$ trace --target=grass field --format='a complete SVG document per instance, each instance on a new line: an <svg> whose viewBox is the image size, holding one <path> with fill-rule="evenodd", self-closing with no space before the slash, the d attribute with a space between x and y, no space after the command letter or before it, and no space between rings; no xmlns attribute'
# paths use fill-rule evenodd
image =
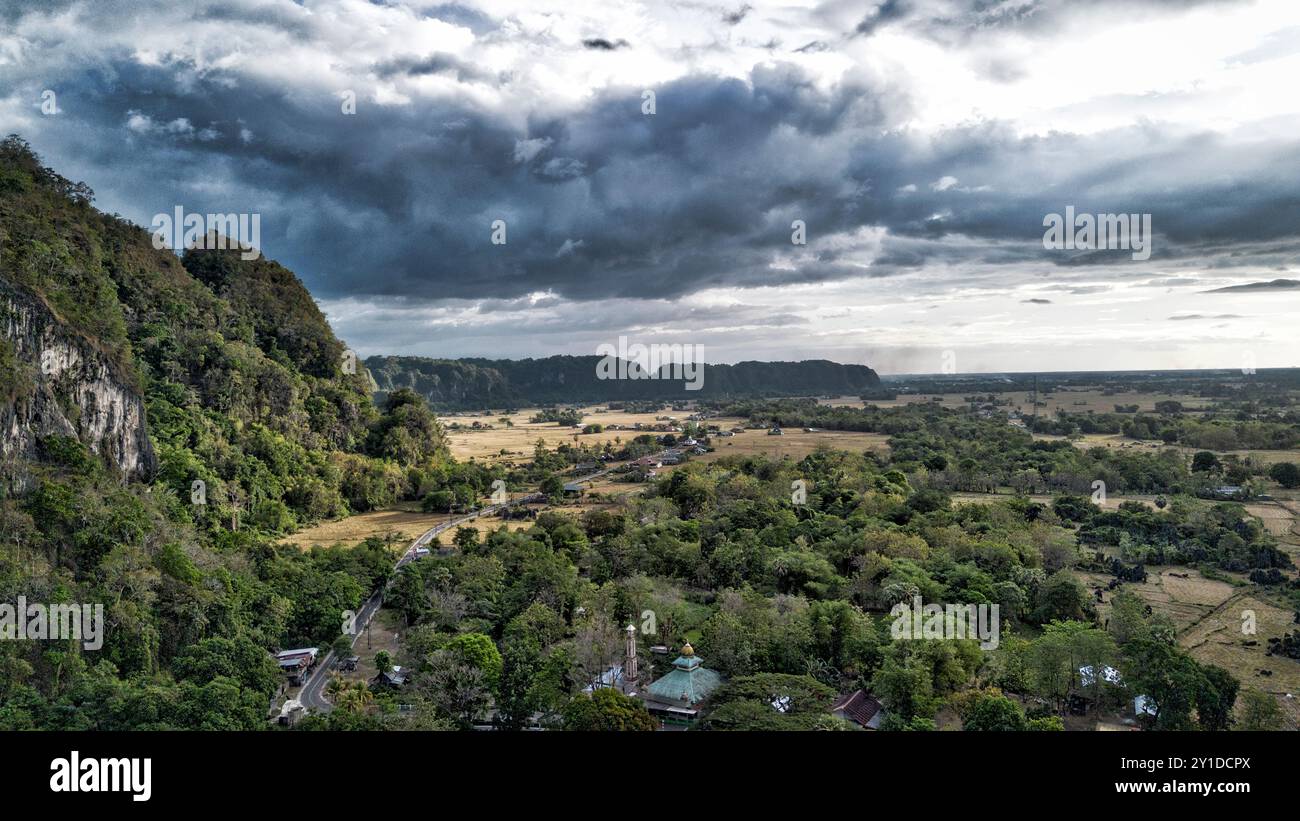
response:
<svg viewBox="0 0 1300 821"><path fill-rule="evenodd" d="M461 516L463 514L420 513L418 503L402 503L397 508L360 514L306 528L280 541L306 550L318 546L329 546L340 543L352 545L373 536L391 541L396 552L406 549L412 541L433 527ZM464 525L487 533L503 526L512 531L529 527L532 521L525 519L506 520L493 516L485 516L474 519ZM454 530L441 535L441 543L448 543ZM567 512L579 512L577 507Z"/></svg>
<svg viewBox="0 0 1300 821"><path fill-rule="evenodd" d="M537 409L524 409L508 415L453 415L440 418L446 428L449 447L456 458L466 460L473 458L481 462L493 463L499 461L519 462L529 460L539 439L544 441L547 447L554 448L563 443L601 445L606 442L629 441L637 436L652 431L622 430L608 430L600 433L582 434L576 428L562 427L555 422L533 423L528 420L537 413ZM637 414L603 410L603 406L590 406L584 409L584 424L617 425L631 427L638 423L653 425L658 417L674 415L683 420L689 413L665 411ZM740 424L742 420L729 418L709 420L725 428ZM465 428L476 421L493 427L489 430L470 430ZM463 427L459 430L451 430L450 426L457 423ZM509 426L500 421L502 417L510 420Z"/></svg>
<svg viewBox="0 0 1300 821"><path fill-rule="evenodd" d="M428 514L420 512L418 503L401 503L393 509L363 513L309 527L281 540L282 542L295 545L305 550L315 546L330 546L338 543L355 544L372 536L392 540L394 545L404 548L412 541L430 528L453 517L443 514Z"/></svg>
<svg viewBox="0 0 1300 821"><path fill-rule="evenodd" d="M560 427L557 423L532 423L528 420L537 410L527 409L508 416L514 427L508 427L499 421L499 416L448 416L441 419L445 427L455 422L465 427L475 421L494 426L489 430L448 430L448 443L453 455L460 460L476 459L481 462L494 463L498 461L522 462L531 459L536 442L541 438L551 449L563 443L601 444L618 441L626 442L649 431L620 429L582 435L577 429ZM781 436L769 436L765 430L752 430L729 437L714 437L715 452L699 458L706 462L727 455L769 454L778 458L788 455L798 460L814 451L819 444L852 451L887 448L887 435L842 431L807 432L790 428ZM633 426L637 423L647 426L655 425L657 416L675 415L684 421L687 412L632 413L599 411L595 406L586 409L585 424ZM707 421L726 429L742 425L743 420L736 418L712 418Z"/></svg>

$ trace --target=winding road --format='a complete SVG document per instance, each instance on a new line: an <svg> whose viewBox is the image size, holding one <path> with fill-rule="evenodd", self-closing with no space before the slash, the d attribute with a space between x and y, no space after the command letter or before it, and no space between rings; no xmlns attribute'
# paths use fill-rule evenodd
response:
<svg viewBox="0 0 1300 821"><path fill-rule="evenodd" d="M544 496L540 493L535 492L500 504L491 504L470 514L434 526L417 538L395 563L394 572L410 562L417 560L417 550L426 545L436 536L451 528L485 515L489 515L505 508L542 500ZM323 694L328 683L335 658L332 650L319 660L298 695L298 699L308 711L327 712L333 709L333 705ZM354 647L361 634L382 605L384 592L391 583L391 578L384 588L372 595L363 605L355 620L355 631L352 642ZM583 482L590 481L610 473L615 466L611 465L595 473L575 479L570 482ZM663 457L668 451L659 452L658 457Z"/></svg>
<svg viewBox="0 0 1300 821"><path fill-rule="evenodd" d="M417 550L430 542L433 538L451 528L480 517L513 506L537 501L544 497L538 493L533 493L501 504L492 504L470 514L438 524L419 536L400 557L394 567L394 572L411 562L417 560ZM327 712L333 709L333 705L324 695L325 688L329 680L335 657L332 650L319 660L297 698L308 711ZM353 647L363 631L382 605L385 588L376 592L364 603L355 620L355 633L352 641Z"/></svg>

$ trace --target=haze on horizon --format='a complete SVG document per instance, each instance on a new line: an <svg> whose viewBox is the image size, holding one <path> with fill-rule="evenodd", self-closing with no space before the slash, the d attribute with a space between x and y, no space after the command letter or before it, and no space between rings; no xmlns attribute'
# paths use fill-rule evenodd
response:
<svg viewBox="0 0 1300 821"><path fill-rule="evenodd" d="M1300 5L1290 0L1066 0L882 0L878 2L678 2L259 0L124 3L59 0L38 5L0 1L0 133L19 132L60 173L94 187L98 206L142 225L181 204L188 212L259 212L263 251L301 276L339 334L360 354L506 358L588 354L624 335L637 341L703 345L705 361L828 359L869 365L882 374L939 373L949 351L959 373L1297 366L1298 290L1211 290L1300 276ZM1125 251L1045 250L1043 219L1070 206L1083 213L1151 214L1154 236L1149 260ZM491 223L507 222L507 244L491 244ZM806 223L807 245L791 244L792 221ZM43 110L44 92L55 92L58 112ZM655 113L643 113L644 91L654 91ZM346 92L355 94L355 114L342 110Z"/></svg>

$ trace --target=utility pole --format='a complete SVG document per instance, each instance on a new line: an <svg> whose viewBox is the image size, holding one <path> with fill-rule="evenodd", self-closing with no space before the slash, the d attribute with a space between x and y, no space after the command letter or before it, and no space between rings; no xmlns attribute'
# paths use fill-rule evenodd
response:
<svg viewBox="0 0 1300 821"><path fill-rule="evenodd" d="M1037 411L1038 405L1038 378L1035 372L1033 379L1033 389L1032 400L1033 408L1030 427L1031 439L1033 433L1036 428Z"/></svg>

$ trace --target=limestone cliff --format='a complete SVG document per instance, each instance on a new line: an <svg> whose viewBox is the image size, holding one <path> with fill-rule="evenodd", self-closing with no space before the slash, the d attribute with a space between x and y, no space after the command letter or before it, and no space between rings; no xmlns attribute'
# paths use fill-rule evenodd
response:
<svg viewBox="0 0 1300 821"><path fill-rule="evenodd" d="M63 325L45 302L0 279L0 344L8 349L7 361L12 372L4 376L8 390L0 394L0 457L11 465L22 459L36 458L40 439L53 435L75 436L126 476L139 479L148 476L154 468L154 455L146 430L144 399L122 367L84 338ZM13 476L21 485L22 476Z"/></svg>

